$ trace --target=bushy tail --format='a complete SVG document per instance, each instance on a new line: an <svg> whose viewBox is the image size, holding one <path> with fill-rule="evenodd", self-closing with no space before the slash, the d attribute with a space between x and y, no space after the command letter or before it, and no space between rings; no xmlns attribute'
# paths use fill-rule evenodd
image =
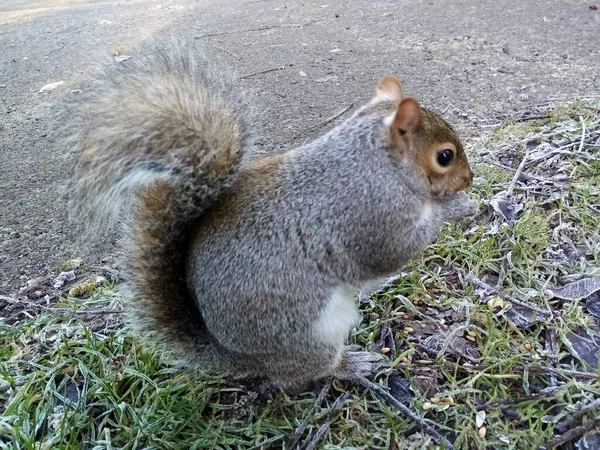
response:
<svg viewBox="0 0 600 450"><path fill-rule="evenodd" d="M185 358L201 364L215 364L208 332L186 284L186 260L192 228L202 215L233 182L248 145L245 109L241 98L232 91L230 82L212 68L206 60L179 44L172 43L158 50L153 49L122 63L81 93L77 102L80 121L76 134L78 156L73 184L74 206L93 230L103 230L114 220L127 193L132 192L133 213L128 226L131 250L127 257L135 292L135 308L139 309L144 329L158 333L162 341Z"/></svg>

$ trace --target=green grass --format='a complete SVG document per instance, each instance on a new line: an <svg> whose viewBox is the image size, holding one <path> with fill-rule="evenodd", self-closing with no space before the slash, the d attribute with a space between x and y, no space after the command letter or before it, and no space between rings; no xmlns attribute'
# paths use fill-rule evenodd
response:
<svg viewBox="0 0 600 450"><path fill-rule="evenodd" d="M556 434L555 425L582 405L600 397L599 371L574 357L570 333L599 327L585 310L583 301L557 301L543 289L600 274L600 209L600 133L594 144L589 137L600 130L599 104L579 103L555 111L548 119L504 124L469 144L468 150L477 177L471 195L481 200L481 215L468 223L446 225L435 244L405 270L403 278L362 304L363 322L350 338L353 342L376 348L384 346L382 330L391 328L397 350L394 370L384 370L378 379L384 384L398 376L411 380L414 393L411 409L454 434L457 449L535 449ZM347 389L352 393L316 448L331 449L391 449L428 448L428 439L393 409L355 386L336 381L322 405L312 409L321 386L295 396L280 392L265 397L254 388L187 372L173 365L121 325L118 314L77 315L58 310L22 311L0 323L0 449L279 449L308 414L309 426L301 441L305 446L326 419L336 398ZM544 143L560 146L573 142L572 152L553 161L542 160L523 171L539 180L525 185L517 182L510 201L523 206L512 226L505 224L489 204L494 197L508 189L514 174L496 163L516 169L528 148L534 150ZM503 307L493 309L486 303L498 293L482 293L465 278L468 271L505 294L553 311L553 318L521 330L505 318L510 301L503 299ZM119 307L122 301L112 286L96 289L88 300L64 297L51 307L78 310ZM486 405L485 438L481 438L474 417ZM563 174L571 179L562 191L551 183L539 182ZM431 346L427 338L435 334L445 336L440 347ZM579 151L583 121L588 139ZM550 349L554 332L557 349ZM543 371L554 366L553 376Z"/></svg>

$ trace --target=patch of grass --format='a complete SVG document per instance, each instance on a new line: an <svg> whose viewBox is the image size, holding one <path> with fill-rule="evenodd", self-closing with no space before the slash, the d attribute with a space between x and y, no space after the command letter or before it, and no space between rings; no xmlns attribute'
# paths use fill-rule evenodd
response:
<svg viewBox="0 0 600 450"><path fill-rule="evenodd" d="M600 395L598 368L585 363L573 334L597 331L599 322L587 312L585 300L563 301L551 297L546 289L600 274L600 105L583 102L557 110L547 119L504 124L468 145L477 178L470 195L481 200L481 215L466 224L447 224L436 243L406 269L402 277L361 304L364 319L350 340L374 349L390 345L389 329L396 348L394 369L381 372L379 380L390 385L402 378L410 381L413 390L412 409L448 432L458 449L535 449L556 435L556 424ZM85 300L64 297L37 311L22 309L17 319L0 323L0 449L83 449L279 449L308 413L309 425L300 442L305 445L325 421L336 398L348 388L353 393L326 432L318 448L425 449L429 440L397 412L354 386L337 381L322 405L311 411L320 387L294 396L281 392L265 396L252 386L232 384L217 378L202 377L171 365L122 326L122 317L111 312L122 304L113 284L96 290ZM553 312L547 321L532 313L530 327L519 327L510 319L510 297ZM513 183L513 176L523 157L567 146L568 151L538 160L523 170L527 177ZM502 200L518 208L511 221L501 216L493 205ZM468 272L495 289L487 293L467 280ZM485 438L476 425L476 413L485 409ZM81 312L92 309L98 313L89 315Z"/></svg>

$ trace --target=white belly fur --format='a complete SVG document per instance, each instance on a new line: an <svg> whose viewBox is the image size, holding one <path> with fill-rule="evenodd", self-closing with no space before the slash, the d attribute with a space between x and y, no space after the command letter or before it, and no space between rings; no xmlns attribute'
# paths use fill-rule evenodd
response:
<svg viewBox="0 0 600 450"><path fill-rule="evenodd" d="M432 205L428 203L427 203L423 205L419 218L415 223L415 228L419 228L431 222L431 220L433 216L434 211Z"/></svg>
<svg viewBox="0 0 600 450"><path fill-rule="evenodd" d="M357 324L359 317L358 307L355 298L356 291L352 288L348 286L339 286L333 290L327 304L316 321L313 325L313 333L316 338L324 343L332 345L341 349L348 336L350 329Z"/></svg>

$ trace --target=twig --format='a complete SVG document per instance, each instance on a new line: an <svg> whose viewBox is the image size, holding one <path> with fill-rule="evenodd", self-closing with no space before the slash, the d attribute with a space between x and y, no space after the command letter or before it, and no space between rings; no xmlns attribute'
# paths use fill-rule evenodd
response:
<svg viewBox="0 0 600 450"><path fill-rule="evenodd" d="M491 409L500 408L508 406L517 405L526 402L540 399L548 397L552 395L559 390L559 387L551 387L543 390L538 393L511 398L505 400L501 400L488 402L478 407L477 406L477 410L483 410L487 411Z"/></svg>
<svg viewBox="0 0 600 450"><path fill-rule="evenodd" d="M556 340L557 332L555 328L548 328L545 333L545 347L548 352L548 359L550 359L551 367L557 367L559 360L559 350L558 345ZM555 374L550 374L550 385L555 386L557 382Z"/></svg>
<svg viewBox="0 0 600 450"><path fill-rule="evenodd" d="M319 442L322 438L335 419L340 410L342 409L350 394L349 392L346 392L337 398L326 420L319 428L317 432L308 445L304 450L314 450Z"/></svg>
<svg viewBox="0 0 600 450"><path fill-rule="evenodd" d="M506 196L508 197L512 196L512 193L516 184L521 176L522 173L527 161L529 157L529 151L526 151L526 152L514 175L506 192Z"/></svg>
<svg viewBox="0 0 600 450"><path fill-rule="evenodd" d="M547 373L560 375L564 377L570 377L583 379L588 380L598 380L599 375L591 372L585 372L567 369L549 367L527 366L527 370L530 372ZM524 372L525 368L521 366L514 367L520 372Z"/></svg>
<svg viewBox="0 0 600 450"><path fill-rule="evenodd" d="M395 361L397 355L397 351L396 344L394 337L394 332L391 326L387 325L382 332L382 339L384 346L387 340L389 343L387 346L390 348L389 355L390 360Z"/></svg>
<svg viewBox="0 0 600 450"><path fill-rule="evenodd" d="M357 382L377 396L396 408L402 414L414 422L428 434L431 436L435 443L440 444L445 441L445 448L448 450L453 450L453 447L451 443L423 419L418 416L407 407L401 403L386 390L379 385L363 377L357 379Z"/></svg>
<svg viewBox="0 0 600 450"><path fill-rule="evenodd" d="M556 184L556 180L552 180L552 179L536 175L531 174L521 173L519 177L528 180L534 180L542 182ZM518 170L511 167L502 164L492 160L487 159L489 160L481 161L481 163L486 164L492 165L506 170L511 172L515 172ZM568 181L567 179L563 181Z"/></svg>
<svg viewBox="0 0 600 450"><path fill-rule="evenodd" d="M287 27L296 28L301 28L307 24L278 24L276 25L264 25L259 27L243 29L233 30L218 32L212 32L193 37L196 39L203 39L201 38L216 36L248 32L261 31L276 28L283 28Z"/></svg>
<svg viewBox="0 0 600 450"><path fill-rule="evenodd" d="M296 428L289 441L285 444L284 449L291 450L296 448L297 444L307 427L311 417L313 416L314 412L317 408L321 406L325 398L329 392L331 388L333 379L329 377L310 410L307 413L300 426Z"/></svg>
<svg viewBox="0 0 600 450"><path fill-rule="evenodd" d="M21 300L1 295L0 296L0 300L5 301L12 304L23 305L27 307L53 314L78 315L90 315L113 314L119 314L123 313L123 310L115 309L99 309L79 310L68 308L60 308L50 307L32 302L27 300Z"/></svg>
<svg viewBox="0 0 600 450"><path fill-rule="evenodd" d="M505 198L508 199L513 196L513 192L523 172L529 157L529 151L527 150L516 170L505 194ZM496 289L500 289L505 280L506 274L510 260L511 251L504 251L504 259L500 268L499 276L496 285ZM509 220L510 227L508 235L508 239L512 240L514 236L514 232L513 228L514 224L514 218ZM507 220L509 219L505 216Z"/></svg>
<svg viewBox="0 0 600 450"><path fill-rule="evenodd" d="M581 139L579 147L578 152L581 152L583 148L585 141L586 129L585 122L581 116L579 117L581 124L582 128L582 132Z"/></svg>
<svg viewBox="0 0 600 450"><path fill-rule="evenodd" d="M470 272L468 273L459 270L466 278L466 280L483 289L491 293L497 294L506 300L514 304L530 309L539 313L543 315L548 315L551 317L553 317L552 311L542 309L534 305L519 300L506 294L484 282Z"/></svg>
<svg viewBox="0 0 600 450"><path fill-rule="evenodd" d="M320 128L333 121L338 118L351 109L354 105L354 102L347 106L347 107L335 114L325 119L325 120L305 129L294 135L288 142L290 142L294 140L300 136L306 133L315 129Z"/></svg>
<svg viewBox="0 0 600 450"><path fill-rule="evenodd" d="M594 429L595 427L600 426L600 416L597 417L584 423L583 424L564 433L546 442L541 448L546 450L550 450L563 444L579 437Z"/></svg>
<svg viewBox="0 0 600 450"><path fill-rule="evenodd" d="M570 416L556 425L556 429L560 432L566 431L574 422L587 413L597 408L600 408L600 397L587 405L583 407L578 411L574 413Z"/></svg>
<svg viewBox="0 0 600 450"><path fill-rule="evenodd" d="M249 78L254 76L271 72L285 69L285 66L280 66L278 67L272 68L247 74L239 77L240 79L244 79Z"/></svg>
<svg viewBox="0 0 600 450"><path fill-rule="evenodd" d="M216 48L221 51L226 53L234 57L235 59L240 60L240 57L232 52L222 47L217 46Z"/></svg>
<svg viewBox="0 0 600 450"><path fill-rule="evenodd" d="M565 378L571 377L577 379L593 381L599 379L600 375L592 372L585 372L567 369L550 367L530 366L525 367L517 365L511 369L513 373L522 374L526 368L529 372L559 375ZM479 373L488 369L490 367L483 365L474 364L472 365L464 365L458 366L458 369L466 371L470 373ZM399 368L416 369L426 369L431 370L434 366L411 363L400 363L395 366ZM437 352L431 350L420 344L415 343L414 346L433 358L437 358ZM457 369L457 364L446 362L441 362L446 369L453 371Z"/></svg>
<svg viewBox="0 0 600 450"><path fill-rule="evenodd" d="M518 122L523 122L533 120L540 120L547 119L551 117L548 113L544 114L532 115L530 116L522 115L519 117L515 117L512 122L520 123Z"/></svg>

